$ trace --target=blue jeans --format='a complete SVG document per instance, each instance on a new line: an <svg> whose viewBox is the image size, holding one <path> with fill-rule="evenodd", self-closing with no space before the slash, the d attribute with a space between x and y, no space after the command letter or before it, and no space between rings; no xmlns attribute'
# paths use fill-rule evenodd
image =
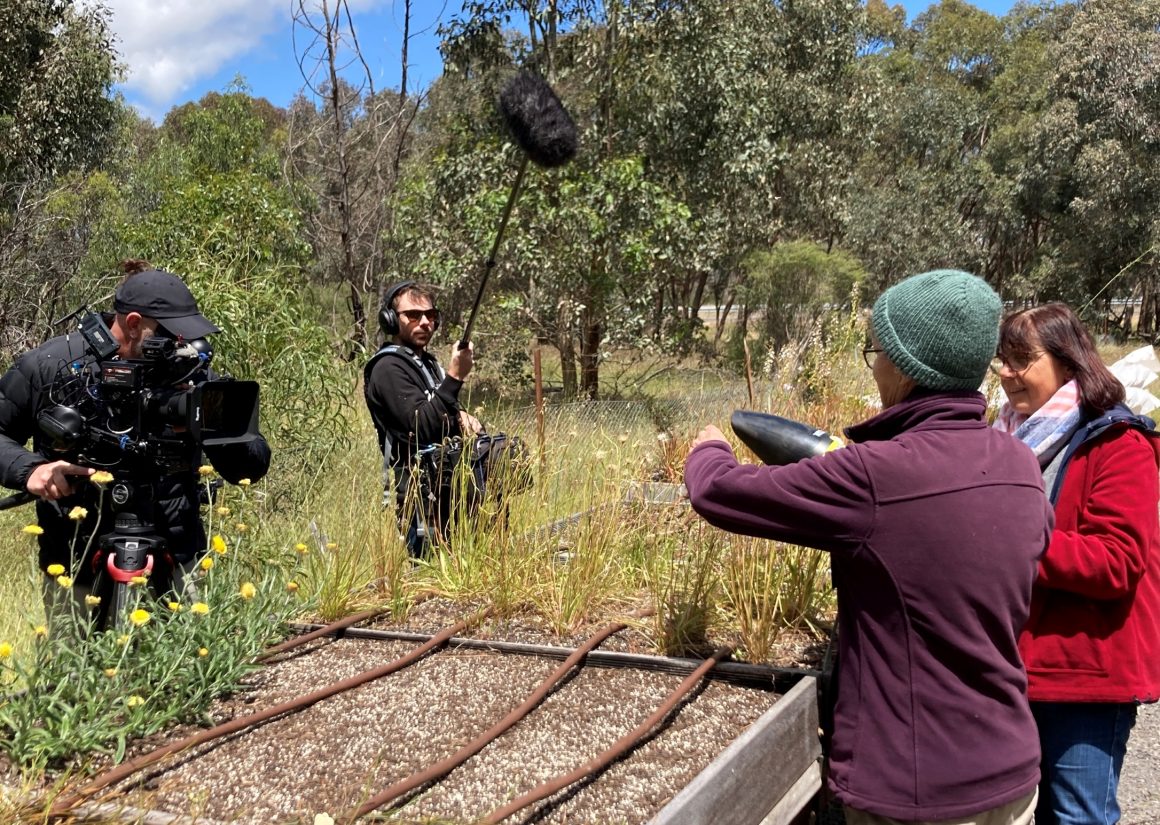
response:
<svg viewBox="0 0 1160 825"><path fill-rule="evenodd" d="M1129 703L1066 703L1032 702L1031 707L1038 726L1042 752L1040 796L1036 812L1036 825L1114 825L1120 821L1120 809L1116 798L1119 779L1129 737L1136 720L1137 705Z"/></svg>

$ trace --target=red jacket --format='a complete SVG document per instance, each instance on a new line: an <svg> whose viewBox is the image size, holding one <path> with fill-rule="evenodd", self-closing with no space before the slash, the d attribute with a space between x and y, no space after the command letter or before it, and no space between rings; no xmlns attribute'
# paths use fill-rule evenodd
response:
<svg viewBox="0 0 1160 825"><path fill-rule="evenodd" d="M1057 702L1153 702L1160 698L1160 501L1160 440L1120 422L1097 430L1077 447L1066 465L1055 508L1056 523L1048 551L1040 561L1027 624L1020 637L1019 647L1028 671L1030 700Z"/></svg>

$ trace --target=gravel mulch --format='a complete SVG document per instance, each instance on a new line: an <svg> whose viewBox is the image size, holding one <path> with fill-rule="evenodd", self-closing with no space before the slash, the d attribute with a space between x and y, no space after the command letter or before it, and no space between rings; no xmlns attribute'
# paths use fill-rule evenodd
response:
<svg viewBox="0 0 1160 825"><path fill-rule="evenodd" d="M123 799L128 805L237 823L312 822L316 813L338 814L414 771L448 755L517 706L558 663L537 658L451 650L434 655L402 671L197 752L140 783ZM645 718L682 681L680 677L643 671L583 668L519 725L439 783L393 812L391 822L471 822L543 781L587 761ZM645 822L778 698L772 693L710 681L642 746L594 780L512 818L511 822ZM411 649L412 645L341 639L275 664L261 673L250 692L218 704L213 714L218 721L271 705L332 681L376 666Z"/></svg>

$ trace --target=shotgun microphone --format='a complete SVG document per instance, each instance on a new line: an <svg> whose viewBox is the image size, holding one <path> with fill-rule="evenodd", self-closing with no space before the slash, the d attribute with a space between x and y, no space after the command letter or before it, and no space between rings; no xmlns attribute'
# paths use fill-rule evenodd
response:
<svg viewBox="0 0 1160 825"><path fill-rule="evenodd" d="M529 160L544 168L559 167L571 160L578 150L579 140L575 124L555 93L543 78L524 69L506 83L499 96L499 109L509 131L522 150L522 159L500 221L499 227L485 265L476 295L458 346L461 350L467 346L488 278L496 263L497 252L522 185Z"/></svg>

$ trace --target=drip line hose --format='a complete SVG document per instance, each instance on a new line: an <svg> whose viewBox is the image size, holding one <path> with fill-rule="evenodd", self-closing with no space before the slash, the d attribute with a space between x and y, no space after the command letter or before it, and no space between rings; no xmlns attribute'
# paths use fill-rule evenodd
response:
<svg viewBox="0 0 1160 825"><path fill-rule="evenodd" d="M405 655L375 668L333 683L315 691L243 717L237 718L156 749L111 769L91 780L76 790L61 796L48 811L46 818L69 816L73 808L101 791L158 762L166 757L219 738L245 730L273 718L300 711L321 701L400 670L414 663L431 651L442 646L457 633L482 621L492 612L487 608L466 619L446 628L428 641Z"/></svg>
<svg viewBox="0 0 1160 825"><path fill-rule="evenodd" d="M368 799L344 820L351 822L381 807L430 782L441 778L465 762L507 731L531 712L545 699L554 687L596 647L612 635L629 627L623 623L613 623L603 627L580 646L535 689L522 704L515 708L496 724L448 757L393 784L378 794ZM653 609L645 609L632 614L631 618L645 618L653 613Z"/></svg>
<svg viewBox="0 0 1160 825"><path fill-rule="evenodd" d="M608 767L627 752L673 710L700 681L710 671L723 659L732 654L732 648L720 647L681 683L657 709L638 726L615 742L611 747L571 772L539 785L506 805L494 811L482 820L487 825L492 825L525 808L560 791L576 782Z"/></svg>

